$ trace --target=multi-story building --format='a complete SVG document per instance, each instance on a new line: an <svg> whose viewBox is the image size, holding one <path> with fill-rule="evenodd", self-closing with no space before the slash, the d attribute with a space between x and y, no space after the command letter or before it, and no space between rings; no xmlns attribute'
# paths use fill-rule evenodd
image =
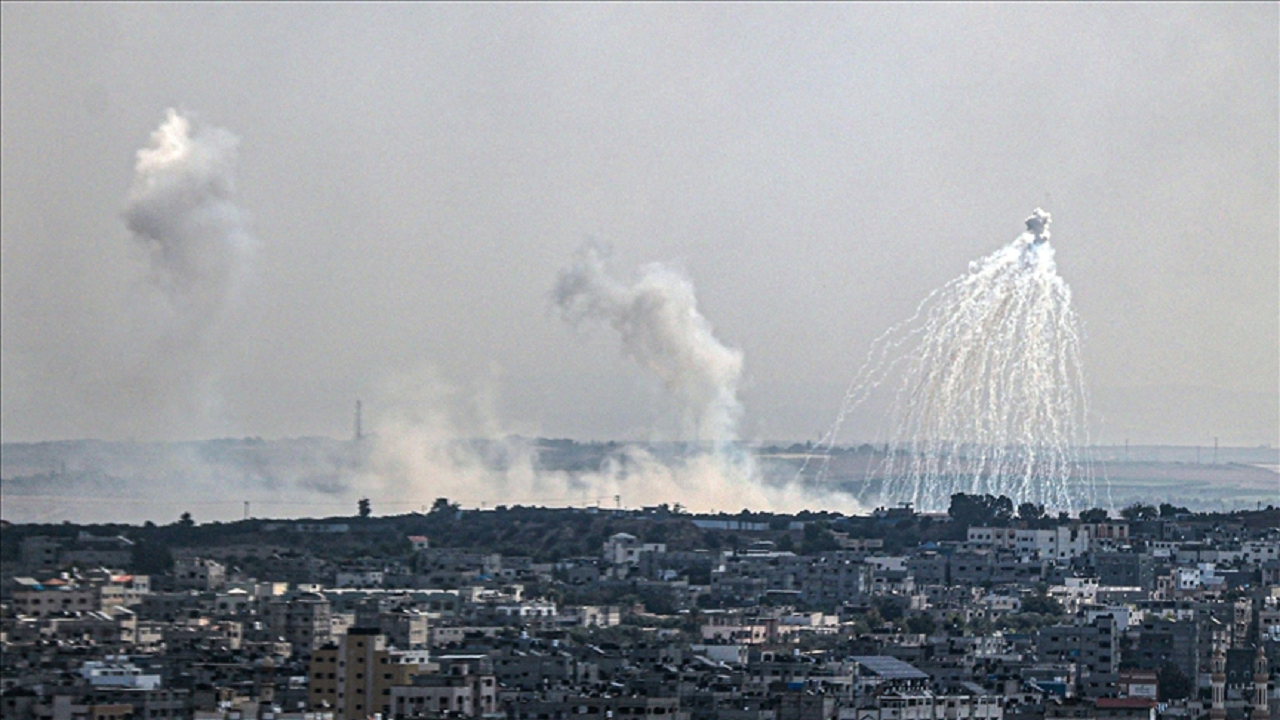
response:
<svg viewBox="0 0 1280 720"><path fill-rule="evenodd" d="M175 589L182 590L191 589L201 591L219 590L225 584L226 578L225 566L215 560L196 557L176 559L173 570L173 581Z"/></svg>
<svg viewBox="0 0 1280 720"><path fill-rule="evenodd" d="M308 704L312 710L333 710L335 720L361 720L380 713L383 718L391 716L393 706L392 689L398 685L408 685L421 668L416 664L399 663L394 653L387 649L385 637L373 628L352 628L334 644L325 645L313 653L309 666Z"/></svg>
<svg viewBox="0 0 1280 720"><path fill-rule="evenodd" d="M1042 662L1064 662L1077 664L1077 680L1081 693L1093 696L1107 693L1107 687L1113 687L1118 679L1116 672L1119 666L1119 638L1115 618L1110 615L1102 614L1094 617L1092 621L1076 625L1059 625L1041 628L1037 645L1037 657Z"/></svg>
<svg viewBox="0 0 1280 720"><path fill-rule="evenodd" d="M642 554L649 553L661 554L666 552L666 545L662 543L643 543L633 535L626 533L615 533L604 542L602 553L604 560L611 565L625 565L634 566L639 564Z"/></svg>
<svg viewBox="0 0 1280 720"><path fill-rule="evenodd" d="M1049 529L1036 529L1018 530L1016 534L1017 552L1022 555L1038 557L1060 563L1067 563L1073 558L1088 551L1090 547L1090 532L1082 525L1062 525Z"/></svg>
<svg viewBox="0 0 1280 720"><path fill-rule="evenodd" d="M271 599L267 604L265 614L267 627L276 637L282 637L289 642L295 653L307 654L330 641L332 631L330 602L320 593L300 593L295 595Z"/></svg>
<svg viewBox="0 0 1280 720"><path fill-rule="evenodd" d="M1153 590L1155 582L1155 567L1154 558L1146 553L1130 552L1115 552L1105 551L1092 554L1091 563L1100 585L1111 586L1138 587L1148 592Z"/></svg>
<svg viewBox="0 0 1280 720"><path fill-rule="evenodd" d="M29 578L16 578L17 587L12 594L13 609L18 614L38 618L66 612L87 612L101 609L98 588L78 585L63 581L58 581L54 584L39 583Z"/></svg>
<svg viewBox="0 0 1280 720"><path fill-rule="evenodd" d="M609 697L573 695L554 700L532 700L521 702L513 707L509 717L513 720L604 720L610 718L662 715L671 720L690 720L690 711L681 709L679 697Z"/></svg>
<svg viewBox="0 0 1280 720"><path fill-rule="evenodd" d="M61 544L57 538L36 535L23 538L20 543L20 559L22 567L31 572L44 572L54 570L58 565L58 555Z"/></svg>
<svg viewBox="0 0 1280 720"><path fill-rule="evenodd" d="M393 716L399 719L453 717L478 717L492 715L497 710L496 679L489 657L480 656L446 656L439 659L440 672L413 676L408 684L395 685L391 689Z"/></svg>
<svg viewBox="0 0 1280 720"><path fill-rule="evenodd" d="M447 588L458 587L482 577L498 577L502 568L502 556L495 553L480 553L457 548L426 548L417 552L414 563L420 576L421 587L438 587Z"/></svg>
<svg viewBox="0 0 1280 720"><path fill-rule="evenodd" d="M377 628L386 638L389 646L402 650L418 650L428 648L429 638L429 622L426 614L416 609L397 607L382 608L379 603L366 601L359 604L354 615L354 625L358 627Z"/></svg>
<svg viewBox="0 0 1280 720"><path fill-rule="evenodd" d="M915 578L917 586L934 585L950 585L948 570L949 566L948 557L934 550L928 550L915 554L907 559L906 565L908 570Z"/></svg>

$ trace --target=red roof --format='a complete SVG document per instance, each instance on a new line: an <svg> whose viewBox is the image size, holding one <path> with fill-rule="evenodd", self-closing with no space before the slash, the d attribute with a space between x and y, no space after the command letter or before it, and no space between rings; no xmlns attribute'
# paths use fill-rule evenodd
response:
<svg viewBox="0 0 1280 720"><path fill-rule="evenodd" d="M1098 698L1096 701L1096 707L1101 708L1155 708L1158 703L1154 700L1149 698L1131 697L1124 698Z"/></svg>

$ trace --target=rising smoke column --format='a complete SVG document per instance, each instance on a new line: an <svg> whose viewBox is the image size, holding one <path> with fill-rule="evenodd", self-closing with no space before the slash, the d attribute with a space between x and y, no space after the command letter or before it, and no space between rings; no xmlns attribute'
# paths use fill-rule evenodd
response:
<svg viewBox="0 0 1280 720"><path fill-rule="evenodd" d="M1090 465L1080 451L1087 443L1087 402L1080 352L1081 330L1071 304L1071 290L1057 272L1049 230L1050 215L1037 208L1026 221L1027 230L1012 242L971 265L969 271L926 297L914 316L875 341L868 359L851 385L837 420L823 442L830 450L841 422L869 396L886 388L893 392L882 460L867 479L866 487L879 486L882 504L912 503L922 510L945 510L954 493L1006 495L1016 503L1028 502L1068 511L1099 502Z"/></svg>
<svg viewBox="0 0 1280 720"><path fill-rule="evenodd" d="M700 512L751 507L789 513L830 502L831 496L760 473L753 454L737 446L737 423L742 411L736 393L742 370L742 354L717 340L708 321L698 311L693 286L681 275L658 264L644 266L632 284L610 276L599 250L587 245L559 276L550 296L563 317L573 325L594 324L609 326L618 332L623 353L654 374L680 406L686 435L701 441L695 451L666 454L633 444L608 452L596 469L553 470L541 465L538 446L503 430L497 418L485 417L486 402L477 403L477 413L458 411L466 396L430 372L397 379L386 387L366 460L352 478L341 478L332 489L397 504L429 504L441 496L469 505L508 504L585 505L617 496L628 502L675 502Z"/></svg>
<svg viewBox="0 0 1280 720"><path fill-rule="evenodd" d="M710 442L719 448L737 440L737 423L743 411L736 395L743 363L742 352L724 346L713 334L710 324L698 310L692 284L681 275L656 262L641 268L638 279L630 286L608 275L599 251L590 245L581 249L574 264L561 272L552 295L564 319L576 325L586 322L605 323L619 333L624 353L657 376L681 406L684 431L701 442Z"/></svg>
<svg viewBox="0 0 1280 720"><path fill-rule="evenodd" d="M251 238L246 230L242 213L233 201L238 139L224 128L195 126L190 120L170 108L165 122L151 135L151 145L137 152L134 182L124 214L126 225L151 258L151 280L162 290L186 331L199 336L216 320L240 276L251 249Z"/></svg>
<svg viewBox="0 0 1280 720"><path fill-rule="evenodd" d="M180 432L202 434L221 409L222 397L217 387L214 336L251 263L254 242L246 228L245 217L234 201L238 139L225 129L202 125L170 109L164 122L151 134L150 144L137 152L134 179L122 217L138 248L147 253L150 291L130 297L135 306L132 349L138 353L118 385L115 403L131 424L130 434L172 433L177 425L187 425Z"/></svg>

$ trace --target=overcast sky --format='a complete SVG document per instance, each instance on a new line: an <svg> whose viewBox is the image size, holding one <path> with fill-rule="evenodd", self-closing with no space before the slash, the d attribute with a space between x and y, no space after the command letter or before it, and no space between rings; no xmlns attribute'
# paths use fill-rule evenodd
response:
<svg viewBox="0 0 1280 720"><path fill-rule="evenodd" d="M554 312L549 293L584 239L612 247L611 270L624 279L654 260L681 270L696 289L699 308L724 346L742 351L743 438L813 440L832 422L842 391L876 336L908 316L923 297L1017 235L1032 207L1050 210L1058 264L1087 333L1082 352L1094 409L1090 435L1100 442L1275 444L1280 430L1280 273L1277 4L832 4L808 5L4 4L2 11L2 439L348 436L355 399L363 398L369 424L397 402L445 403L463 431L600 439L662 437L671 415L655 382L625 357L608 329L574 330ZM256 246L246 275L193 359L178 362L147 332L158 303L146 255L124 224L136 157L170 108L239 137L236 197ZM432 390L407 400L406 377Z"/></svg>

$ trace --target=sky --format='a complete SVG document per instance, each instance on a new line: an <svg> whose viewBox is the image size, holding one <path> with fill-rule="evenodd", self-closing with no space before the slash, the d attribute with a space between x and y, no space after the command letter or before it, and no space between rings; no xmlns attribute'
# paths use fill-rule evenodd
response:
<svg viewBox="0 0 1280 720"><path fill-rule="evenodd" d="M683 438L680 416L662 382L628 355L609 326L566 324L552 293L586 241L604 249L613 277L635 281L659 263L696 293L696 309L734 367L742 440L818 440L839 409L841 394L878 336L910 315L922 299L1016 236L1033 207L1051 211L1057 263L1081 323L1093 442L1256 445L1280 443L1279 6L1273 3L1129 4L65 4L5 3L0 6L3 146L0 239L0 436L7 442L84 438L157 440L350 435L357 398L369 427L390 415L445 413L455 433L608 439ZM138 156L173 108L227 148L225 204L243 251L213 304L192 315L166 291L154 252L137 234ZM846 441L861 440L875 423L854 417Z"/></svg>

